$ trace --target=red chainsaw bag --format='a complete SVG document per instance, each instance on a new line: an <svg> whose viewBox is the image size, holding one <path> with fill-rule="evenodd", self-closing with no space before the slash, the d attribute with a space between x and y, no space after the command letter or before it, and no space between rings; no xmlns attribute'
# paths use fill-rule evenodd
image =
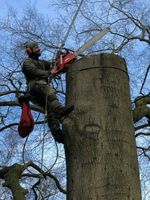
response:
<svg viewBox="0 0 150 200"><path fill-rule="evenodd" d="M25 101L26 102L21 102L22 111L19 124L18 127L18 131L20 136L23 138L29 135L32 131L34 127L34 121L31 111L29 103Z"/></svg>

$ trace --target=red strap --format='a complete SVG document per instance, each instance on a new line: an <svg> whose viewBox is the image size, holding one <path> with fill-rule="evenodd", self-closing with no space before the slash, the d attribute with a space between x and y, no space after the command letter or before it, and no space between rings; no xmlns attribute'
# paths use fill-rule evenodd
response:
<svg viewBox="0 0 150 200"><path fill-rule="evenodd" d="M25 102L22 102L22 111L19 124L18 127L18 131L20 136L23 138L29 135L32 131L34 127L34 121L31 111L29 103Z"/></svg>

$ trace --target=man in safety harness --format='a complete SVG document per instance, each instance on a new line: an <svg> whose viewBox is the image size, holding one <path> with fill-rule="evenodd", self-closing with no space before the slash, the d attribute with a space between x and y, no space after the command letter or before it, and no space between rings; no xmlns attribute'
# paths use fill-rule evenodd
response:
<svg viewBox="0 0 150 200"><path fill-rule="evenodd" d="M63 136L62 131L60 128L60 122L61 124L63 118L67 116L73 109L73 105L68 108L63 107L57 98L55 89L49 85L49 79L51 76L51 63L47 61L43 60L40 60L39 58L41 54L40 49L37 42L29 42L25 44L26 51L28 55L28 58L24 61L23 65L22 70L26 78L28 87L29 93L31 96L31 100L41 106L47 113L48 124L53 136L56 142L63 143Z"/></svg>

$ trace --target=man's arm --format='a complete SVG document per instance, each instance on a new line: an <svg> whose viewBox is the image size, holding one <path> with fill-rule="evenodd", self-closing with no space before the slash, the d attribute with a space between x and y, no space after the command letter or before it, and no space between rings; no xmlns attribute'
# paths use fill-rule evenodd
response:
<svg viewBox="0 0 150 200"><path fill-rule="evenodd" d="M45 70L51 70L53 68L54 62L50 61L52 62L48 61L42 60L44 62L45 66Z"/></svg>
<svg viewBox="0 0 150 200"><path fill-rule="evenodd" d="M48 78L50 74L50 70L46 71L38 68L36 65L37 64L33 62L29 59L28 59L23 63L23 67L22 70L25 75L27 79L43 78Z"/></svg>

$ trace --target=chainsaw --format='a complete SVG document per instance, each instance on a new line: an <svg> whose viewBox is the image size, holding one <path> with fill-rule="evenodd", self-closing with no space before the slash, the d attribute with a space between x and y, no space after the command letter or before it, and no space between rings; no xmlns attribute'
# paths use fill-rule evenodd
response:
<svg viewBox="0 0 150 200"><path fill-rule="evenodd" d="M96 35L92 38L90 39L76 51L72 52L68 51L66 53L62 54L60 52L60 56L57 56L56 63L55 67L51 70L51 75L55 76L56 75L60 73L65 73L72 63L76 60L78 56L82 54L84 51L90 47L104 36L111 30L109 28L105 28Z"/></svg>

